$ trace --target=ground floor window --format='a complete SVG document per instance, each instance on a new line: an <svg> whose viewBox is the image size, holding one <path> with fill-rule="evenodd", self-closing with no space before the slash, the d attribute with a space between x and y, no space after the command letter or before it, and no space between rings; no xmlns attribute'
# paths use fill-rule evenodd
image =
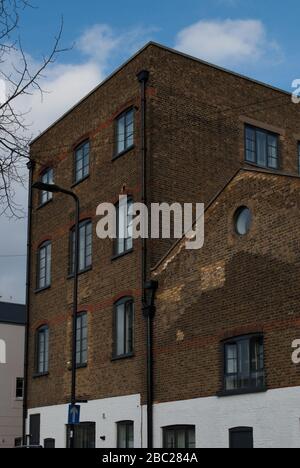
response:
<svg viewBox="0 0 300 468"><path fill-rule="evenodd" d="M179 448L177 449L183 448L190 449L195 448L195 426L172 426L163 428L163 445L165 449L174 448Z"/></svg>
<svg viewBox="0 0 300 468"><path fill-rule="evenodd" d="M229 438L230 440L229 445L231 449L253 449L254 447L253 432L253 428L247 427L240 427L236 428L230 429L229 434Z"/></svg>
<svg viewBox="0 0 300 468"><path fill-rule="evenodd" d="M92 422L85 422L74 426L74 447L80 449L94 449L96 445L96 424ZM67 425L67 448L70 448L70 435L71 427Z"/></svg>
<svg viewBox="0 0 300 468"><path fill-rule="evenodd" d="M132 421L124 421L117 423L117 448L134 448L134 422Z"/></svg>

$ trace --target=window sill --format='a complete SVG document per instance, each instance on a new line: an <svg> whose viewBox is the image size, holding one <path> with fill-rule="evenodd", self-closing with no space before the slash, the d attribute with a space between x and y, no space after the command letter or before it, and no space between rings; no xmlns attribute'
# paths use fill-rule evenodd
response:
<svg viewBox="0 0 300 468"><path fill-rule="evenodd" d="M38 373L33 375L33 378L35 379L44 378L42 377L47 377L49 376L49 372L44 372L46 373Z"/></svg>
<svg viewBox="0 0 300 468"><path fill-rule="evenodd" d="M133 145L123 151L119 153L114 155L112 159L113 162L120 158L124 156L128 153L135 149L135 145Z"/></svg>
<svg viewBox="0 0 300 468"><path fill-rule="evenodd" d="M71 186L72 189L84 182L90 178L90 174L86 176L82 179L78 181L73 183Z"/></svg>
<svg viewBox="0 0 300 468"><path fill-rule="evenodd" d="M33 292L36 294L39 294L48 290L51 289L51 286L48 286L43 288L37 289Z"/></svg>
<svg viewBox="0 0 300 468"><path fill-rule="evenodd" d="M228 391L223 390L217 393L217 397L221 397L219 398L226 397L242 395L253 394L261 393L265 393L269 390L268 389L267 387L262 387L255 389L256 388L240 389L236 390Z"/></svg>
<svg viewBox="0 0 300 468"><path fill-rule="evenodd" d="M251 166L249 167L257 168L262 170L269 171L276 173L279 171L280 171L280 167L277 168L265 166L260 165L256 163L245 160L245 164Z"/></svg>
<svg viewBox="0 0 300 468"><path fill-rule="evenodd" d="M120 254L117 254L112 257L112 261L115 261L130 254L134 252L134 249L133 248L129 250Z"/></svg>
<svg viewBox="0 0 300 468"><path fill-rule="evenodd" d="M131 359L135 357L135 354L133 353L131 353L126 355L120 356L114 356L111 358L111 362L115 362L124 360L129 359Z"/></svg>
<svg viewBox="0 0 300 468"><path fill-rule="evenodd" d="M53 198L52 198L46 202L39 205L36 209L38 211L44 208L48 205L52 203L53 203Z"/></svg>
<svg viewBox="0 0 300 468"><path fill-rule="evenodd" d="M93 266L89 267L83 270L78 272L78 276L80 276L91 271L92 271L93 268L91 267ZM69 274L67 278L67 280L75 279L74 278L74 274Z"/></svg>

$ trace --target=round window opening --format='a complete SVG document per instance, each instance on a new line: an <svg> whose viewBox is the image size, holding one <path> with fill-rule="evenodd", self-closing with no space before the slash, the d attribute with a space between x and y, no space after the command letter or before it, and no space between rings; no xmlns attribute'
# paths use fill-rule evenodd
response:
<svg viewBox="0 0 300 468"><path fill-rule="evenodd" d="M241 235L242 236L246 235L250 230L252 221L252 214L250 209L244 206L245 207L241 207L236 211L235 218L235 227L237 234Z"/></svg>

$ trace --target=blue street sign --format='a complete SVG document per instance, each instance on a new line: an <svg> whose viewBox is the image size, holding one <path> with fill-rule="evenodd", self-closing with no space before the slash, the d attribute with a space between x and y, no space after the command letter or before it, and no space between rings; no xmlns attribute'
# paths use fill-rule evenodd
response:
<svg viewBox="0 0 300 468"><path fill-rule="evenodd" d="M76 425L80 424L80 411L81 407L78 405L69 405L68 420L68 424L71 425Z"/></svg>

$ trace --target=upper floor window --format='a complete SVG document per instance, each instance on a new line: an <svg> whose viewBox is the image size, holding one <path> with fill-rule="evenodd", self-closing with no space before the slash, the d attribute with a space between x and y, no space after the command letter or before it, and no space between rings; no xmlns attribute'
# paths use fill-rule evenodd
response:
<svg viewBox="0 0 300 468"><path fill-rule="evenodd" d="M78 183L83 180L87 177L89 176L90 166L90 143L91 142L87 141L83 143L75 150L75 162L74 175L75 183Z"/></svg>
<svg viewBox="0 0 300 468"><path fill-rule="evenodd" d="M76 363L78 367L86 366L87 362L88 342L88 338L87 313L85 312L81 313L77 316L77 323L76 346Z"/></svg>
<svg viewBox="0 0 300 468"><path fill-rule="evenodd" d="M45 184L53 184L54 182L54 172L52 168L48 168L42 173L41 178L41 182ZM40 205L43 205L52 200L53 196L52 192L40 191Z"/></svg>
<svg viewBox="0 0 300 468"><path fill-rule="evenodd" d="M165 449L192 449L196 447L195 440L195 426L171 426L163 429L163 445Z"/></svg>
<svg viewBox="0 0 300 468"><path fill-rule="evenodd" d="M132 421L123 421L118 423L117 424L117 448L128 449L134 448L134 422Z"/></svg>
<svg viewBox="0 0 300 468"><path fill-rule="evenodd" d="M36 370L38 374L44 374L48 372L49 366L49 330L48 326L43 326L37 330L36 356Z"/></svg>
<svg viewBox="0 0 300 468"><path fill-rule="evenodd" d="M122 255L132 250L133 248L132 223L132 210L133 200L129 198L124 197L124 200L121 200L116 206L116 214L117 224L116 229L117 233L117 237L115 241L114 254L117 256Z"/></svg>
<svg viewBox="0 0 300 468"><path fill-rule="evenodd" d="M92 264L92 224L91 220L87 220L80 223L79 230L79 272L83 272L91 268ZM74 274L75 268L75 227L71 230L70 241L70 265L69 272L71 275Z"/></svg>
<svg viewBox="0 0 300 468"><path fill-rule="evenodd" d="M114 317L114 357L117 358L129 356L133 355L133 338L134 316L134 303L132 298L123 298L115 304Z"/></svg>
<svg viewBox="0 0 300 468"><path fill-rule="evenodd" d="M230 340L224 344L224 356L225 360L224 367L225 371L224 382L224 390L229 391L250 390L263 389L265 384L264 373L264 348L263 337L259 335L252 336L246 336Z"/></svg>
<svg viewBox="0 0 300 468"><path fill-rule="evenodd" d="M130 148L134 145L134 109L130 109L125 112L118 117L116 121L116 157L122 153Z"/></svg>
<svg viewBox="0 0 300 468"><path fill-rule="evenodd" d="M264 130L247 125L245 129L245 137L246 157L246 161L257 165L261 167L275 169L279 169L279 139L278 135L265 130Z"/></svg>
<svg viewBox="0 0 300 468"><path fill-rule="evenodd" d="M51 284L51 243L52 242L48 241L41 245L38 251L37 258L37 290L48 288Z"/></svg>
<svg viewBox="0 0 300 468"><path fill-rule="evenodd" d="M24 379L22 378L17 378L16 381L16 399L23 399L24 389Z"/></svg>

